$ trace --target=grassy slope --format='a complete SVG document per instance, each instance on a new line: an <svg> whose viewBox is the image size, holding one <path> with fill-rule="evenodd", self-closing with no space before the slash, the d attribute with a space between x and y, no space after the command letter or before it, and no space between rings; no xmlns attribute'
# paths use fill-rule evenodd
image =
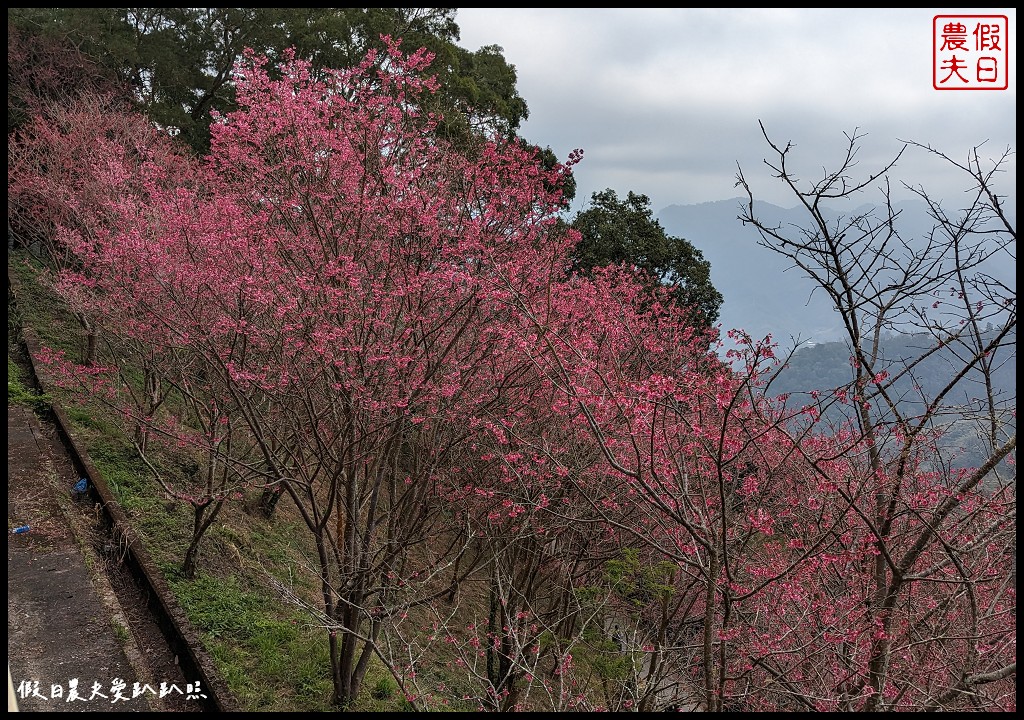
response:
<svg viewBox="0 0 1024 720"><path fill-rule="evenodd" d="M190 509L167 498L103 406L97 403L78 404L67 392L57 390L52 401L62 403L94 461L141 534L153 558L164 573L242 707L252 711L330 711L331 680L326 634L311 614L295 604L284 601L272 587L283 584L315 606L318 598L307 571L309 552L304 526L289 515L285 502L272 523L251 516L239 501L226 507L204 540L199 576L189 582L178 573L190 533ZM33 328L43 344L78 358L83 346L79 325L39 279L39 269L25 254L9 252L9 267L19 284L18 306L9 306L10 337L17 335L19 324ZM394 711L404 709L395 684L381 666L374 666L369 673L355 711ZM48 401L33 390L28 379L12 358L9 345L9 401L34 405Z"/></svg>

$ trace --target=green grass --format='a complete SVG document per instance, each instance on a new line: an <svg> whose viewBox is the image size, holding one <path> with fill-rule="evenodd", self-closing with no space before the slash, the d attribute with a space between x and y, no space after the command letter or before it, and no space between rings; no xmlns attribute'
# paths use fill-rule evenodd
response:
<svg viewBox="0 0 1024 720"><path fill-rule="evenodd" d="M43 345L68 352L71 357L77 357L84 345L81 325L60 301L46 281L42 280L45 271L37 260L32 259L27 253L15 251L9 254L8 268L18 285L17 306L12 309L9 302L9 324L14 323L16 328L9 328L9 332L25 326L32 328Z"/></svg>
<svg viewBox="0 0 1024 720"><path fill-rule="evenodd" d="M313 614L285 600L272 587L284 585L316 606L319 601L319 580L310 567L316 564L308 532L302 522L280 512L272 522L245 513L240 503L230 502L203 539L197 578L186 580L179 573L192 528L190 507L170 500L124 435L120 420L99 403L73 397L69 391L53 388L53 402L64 408L74 431L140 535L148 551L201 637L205 648L242 709L249 711L334 712L327 632L314 621ZM18 307L9 307L9 336L18 338L22 324L33 328L43 345L65 351L70 359L78 359L84 346L82 327L38 277L39 267L10 253L9 268L19 284ZM372 660L361 690L350 711L392 712L410 709L399 687L381 662ZM27 379L9 353L9 399L35 403L46 400L31 391Z"/></svg>
<svg viewBox="0 0 1024 720"><path fill-rule="evenodd" d="M118 432L113 423L103 417L97 409L78 405L65 405L65 413L77 429L94 431L97 436L116 437Z"/></svg>
<svg viewBox="0 0 1024 720"><path fill-rule="evenodd" d="M120 643L125 644L129 643L132 639L130 631L121 623L113 619L112 625L115 636Z"/></svg>
<svg viewBox="0 0 1024 720"><path fill-rule="evenodd" d="M102 420L92 420L92 411L74 407L68 414L72 419L76 432L86 439L89 454L119 504L132 521L133 527L141 536L155 563L166 573L176 574L179 570L192 533L190 509L184 504L171 500L153 478L150 470L138 457L134 449L116 435L112 425Z"/></svg>
<svg viewBox="0 0 1024 720"><path fill-rule="evenodd" d="M331 683L327 638L324 630L310 626L308 617L297 609L282 603L259 588L248 588L234 575L224 579L208 574L200 574L194 581L173 580L171 584L180 602L202 635L225 681L242 705L250 710L324 712L330 711Z"/></svg>
<svg viewBox="0 0 1024 720"><path fill-rule="evenodd" d="M8 396L9 404L24 406L39 412L47 410L49 406L50 398L28 385L28 379L25 372L11 356L9 351L8 360Z"/></svg>

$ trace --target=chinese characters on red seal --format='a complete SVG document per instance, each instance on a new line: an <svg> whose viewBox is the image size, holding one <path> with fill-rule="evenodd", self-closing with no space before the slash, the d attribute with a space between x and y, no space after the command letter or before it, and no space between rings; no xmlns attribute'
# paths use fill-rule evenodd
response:
<svg viewBox="0 0 1024 720"><path fill-rule="evenodd" d="M1007 15L936 15L933 19L933 87L938 90L1004 90L1008 88L1009 57L1008 44L1009 25Z"/></svg>

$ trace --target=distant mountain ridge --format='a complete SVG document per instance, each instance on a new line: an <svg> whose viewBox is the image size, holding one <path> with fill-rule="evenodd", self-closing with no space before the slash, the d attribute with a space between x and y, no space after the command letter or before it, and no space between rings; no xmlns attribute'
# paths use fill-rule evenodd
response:
<svg viewBox="0 0 1024 720"><path fill-rule="evenodd" d="M711 281L724 297L719 319L723 330L743 329L758 339L769 334L784 345L791 337L822 342L840 340L838 318L820 291L813 293L814 285L783 257L759 245L759 235L751 225L744 226L738 218L743 200L738 198L692 205L671 205L656 215L669 235L684 238L700 250L711 265ZM802 219L798 209L787 210L767 203L759 203L755 206L769 221L796 222Z"/></svg>
<svg viewBox="0 0 1024 720"><path fill-rule="evenodd" d="M784 257L758 244L760 237L755 228L743 225L738 217L746 199L737 198L690 205L670 205L655 215L669 235L684 238L702 252L711 265L711 281L724 297L719 319L723 332L735 328L742 329L759 339L770 333L784 350L792 345L791 338L820 343L834 342L845 339L838 315L823 292ZM925 238L934 225L921 200L905 200L894 205L900 212L901 233L908 238ZM756 200L755 209L766 222L805 227L809 219L804 208L784 208ZM989 270L1009 286L1016 287L1015 267L999 267ZM866 203L856 207L852 206L840 212L828 210L825 215L831 219L868 210L872 207Z"/></svg>
<svg viewBox="0 0 1024 720"><path fill-rule="evenodd" d="M884 369L894 376L906 363L929 353L915 368L913 373L895 381L894 396L912 402L921 396L933 398L944 388L969 355L967 349L957 343L951 343L935 351L936 339L929 334L907 335L888 334L881 339L880 355L884 360L878 369ZM778 370L771 386L771 395L817 390L826 391L848 384L853 378L849 345L843 341L804 345L795 352L786 367ZM993 367L990 378L996 399L1016 398L1016 355L1012 350L1016 344L1016 332L1011 331L992 355ZM947 403L974 407L987 394L980 369L967 373L946 397ZM988 344L996 337L997 329L990 328L982 334Z"/></svg>
<svg viewBox="0 0 1024 720"><path fill-rule="evenodd" d="M935 339L927 334L915 335L887 335L879 346L884 360L877 369L886 369L895 380L888 391L905 417L915 417L926 409L923 401L931 401L944 389L969 355L964 347L954 344L941 348L916 365L912 374L897 377L905 362L918 358L935 345ZM954 465L958 467L978 467L986 461L989 448L984 441L982 431L987 428L987 392L982 371L975 369L966 374L943 399L946 408L957 408L956 412L935 414L936 424L948 428L938 444L955 457ZM825 392L848 385L853 377L848 344L841 342L802 345L792 356L787 365L777 368L768 390L771 396L796 393L795 402L798 406L809 401L808 391ZM1014 330L1002 341L1003 345L992 354L993 368L989 378L999 420L1008 434L1016 428L1016 334ZM849 406L833 405L827 413L835 422L851 416ZM991 328L984 333L987 342L993 340L997 331ZM877 407L880 418L887 415L880 402Z"/></svg>

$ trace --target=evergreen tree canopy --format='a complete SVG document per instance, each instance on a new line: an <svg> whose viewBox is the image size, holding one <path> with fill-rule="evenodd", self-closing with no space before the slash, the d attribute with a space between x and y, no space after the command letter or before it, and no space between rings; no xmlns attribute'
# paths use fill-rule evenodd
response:
<svg viewBox="0 0 1024 720"><path fill-rule="evenodd" d="M9 24L41 38L58 38L109 69L132 88L136 100L158 126L179 129L182 138L200 153L209 147L210 110L230 111L235 108L232 69L246 47L276 60L286 48L294 48L297 56L310 61L315 68L347 68L361 62L370 48L383 49L382 35L402 40L403 49L410 52L425 46L436 58L425 73L437 76L444 91L430 100L430 110L443 114L444 121L437 130L441 136L459 142L469 138L472 131L484 129L511 137L528 114L528 107L516 90L516 73L495 44L472 52L456 45L459 37L454 8L20 8L9 10ZM379 53L380 62L387 63L387 53Z"/></svg>
<svg viewBox="0 0 1024 720"><path fill-rule="evenodd" d="M620 200L614 190L608 189L593 194L590 207L578 213L571 224L582 236L574 254L573 271L588 275L596 268L624 264L634 267L648 276L651 290L659 286L669 287L672 298L681 305L692 308L704 325L716 322L723 297L710 281L710 265L701 252L685 239L668 235L652 213L648 196L630 191L625 200Z"/></svg>

